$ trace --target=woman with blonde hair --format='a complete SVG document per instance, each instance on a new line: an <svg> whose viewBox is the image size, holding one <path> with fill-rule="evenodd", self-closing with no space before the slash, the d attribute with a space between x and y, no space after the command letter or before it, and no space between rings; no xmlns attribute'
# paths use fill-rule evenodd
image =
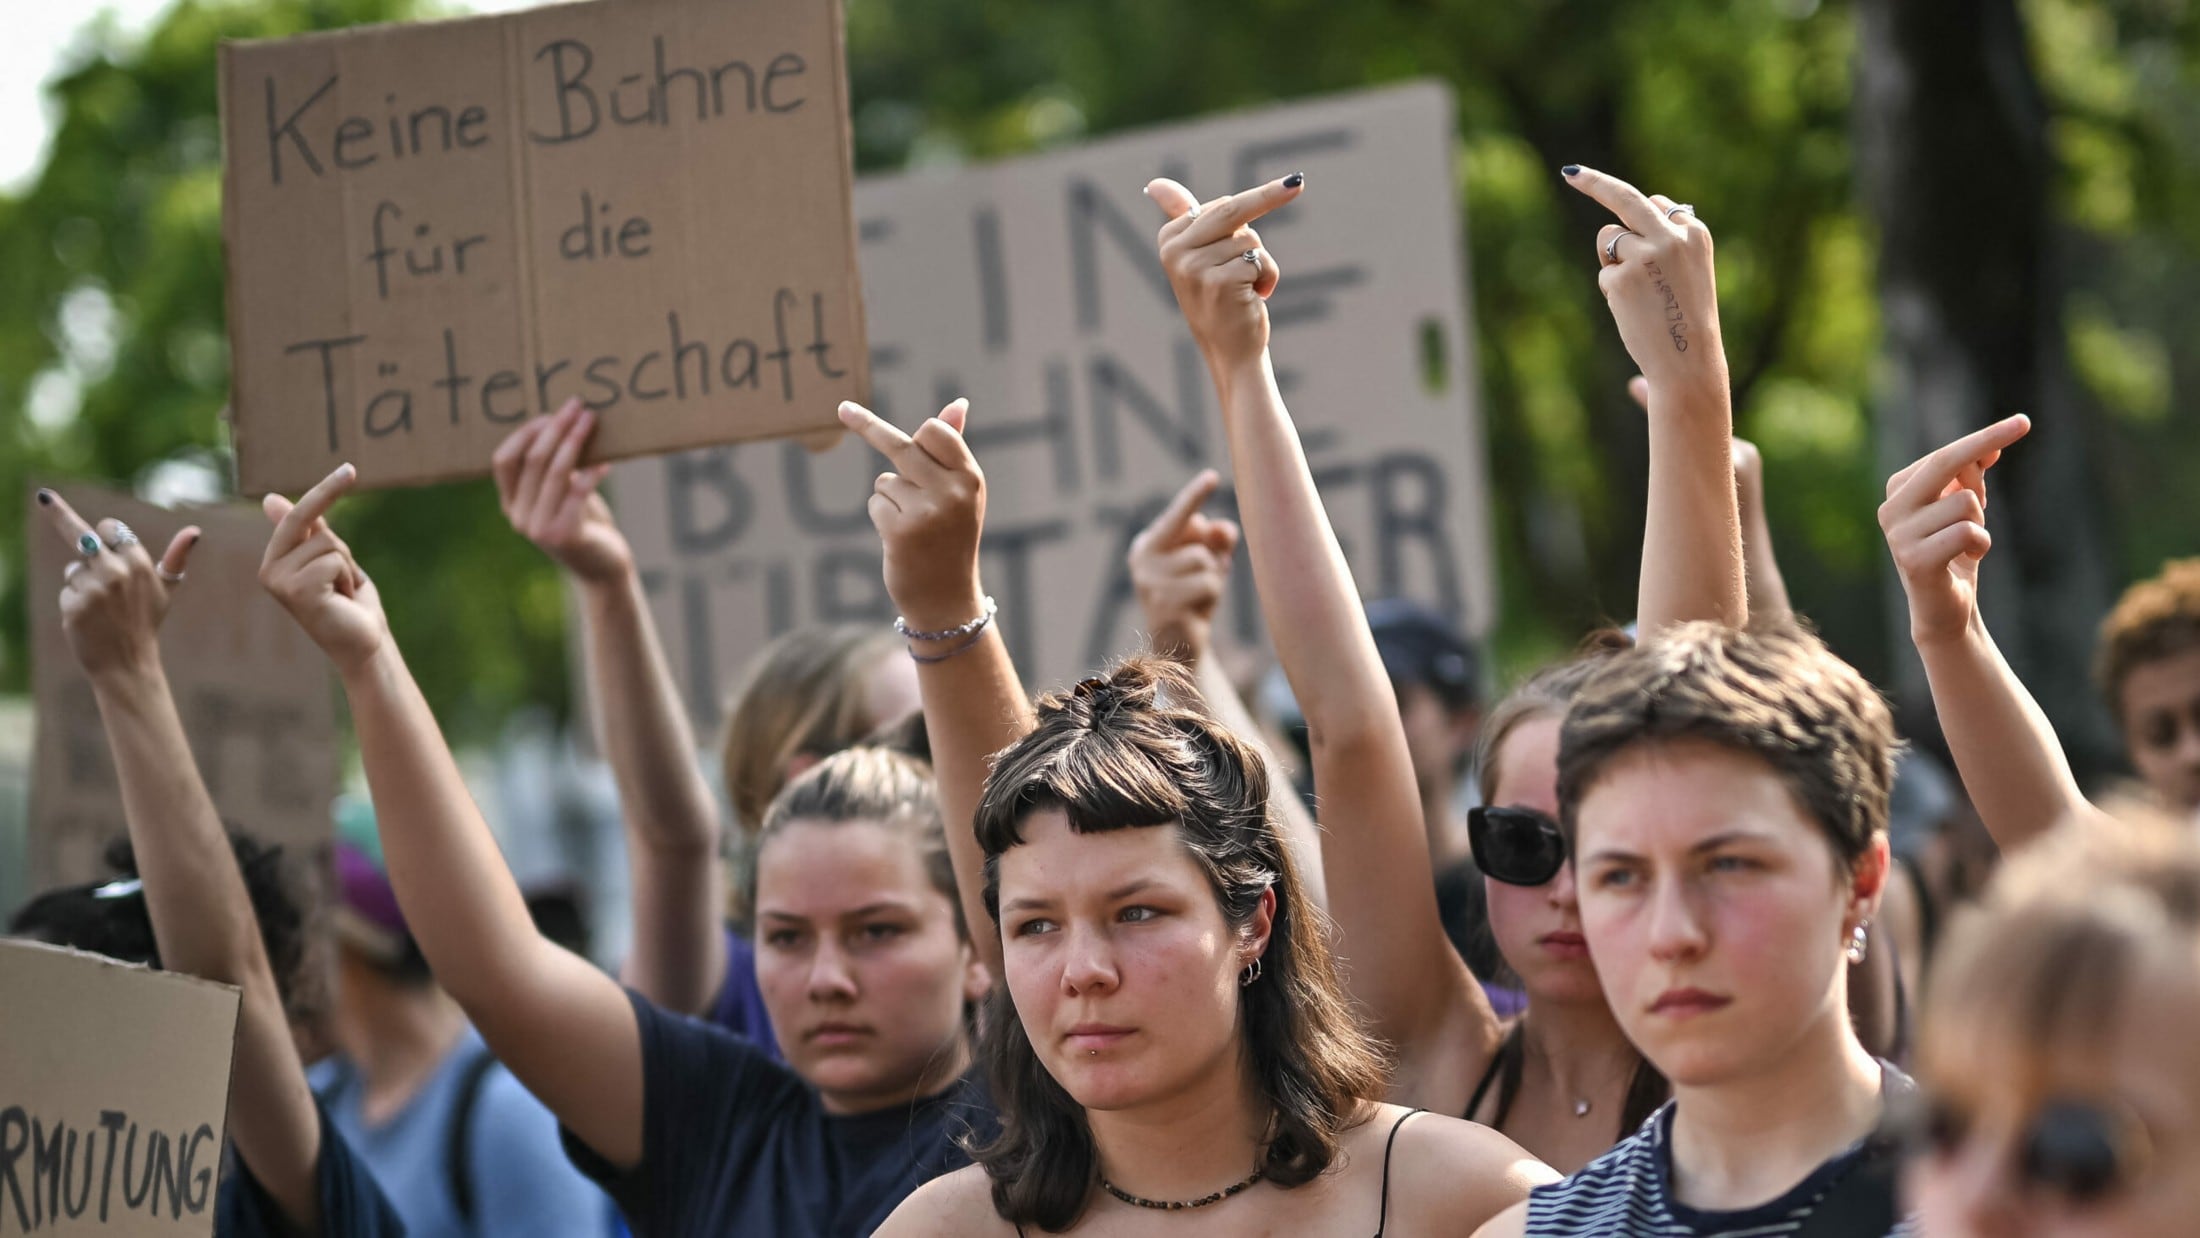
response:
<svg viewBox="0 0 2200 1238"><path fill-rule="evenodd" d="M2167 1238L2189 1234L2200 1211L2200 1057L2190 1032L2200 1020L2200 846L2184 828L2165 823L2123 824L2096 819L2057 830L2027 848L1998 875L1983 903L1958 918L1937 961L1923 1022L1919 1081L1926 1098L1921 1126L1923 1148L1909 1182L1929 1237Z"/></svg>

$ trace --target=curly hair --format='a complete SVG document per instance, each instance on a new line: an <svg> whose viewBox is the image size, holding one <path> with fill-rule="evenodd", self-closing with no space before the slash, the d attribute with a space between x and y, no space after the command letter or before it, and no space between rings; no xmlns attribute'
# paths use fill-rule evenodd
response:
<svg viewBox="0 0 2200 1238"><path fill-rule="evenodd" d="M1672 738L1705 740L1761 759L1775 771L1826 835L1841 869L1849 872L1887 827L1894 763L1899 747L1888 706L1875 688L1812 633L1792 623L1742 630L1699 621L1670 629L1639 649L1613 655L1578 693L1563 725L1558 762L1561 823L1570 850L1575 844L1578 810L1587 793L1623 751Z"/></svg>
<svg viewBox="0 0 2200 1238"><path fill-rule="evenodd" d="M1256 751L1211 719L1186 672L1163 659L1133 658L1067 692L1041 698L1036 729L999 754L975 815L974 827L985 858L984 905L998 924L1001 855L1023 842L1022 826L1035 812L1060 811L1079 834L1174 824L1206 878L1227 923L1240 929L1252 920L1266 891L1276 896L1261 980L1240 989L1246 1056L1258 1091L1275 1113L1260 1161L1268 1180L1286 1188L1304 1184L1326 1170L1338 1155L1343 1134L1365 1119L1366 1100L1383 1095L1386 1065L1347 1004L1319 916L1303 887L1269 803L1268 773ZM972 1152L991 1179L994 1206L1003 1219L1057 1233L1072 1227L1088 1205L1098 1174L1097 1150L1083 1109L1044 1068L1003 985L995 994L981 1048L1001 1122L998 1139Z"/></svg>
<svg viewBox="0 0 2200 1238"><path fill-rule="evenodd" d="M163 967L130 840L124 836L109 843L102 858L113 878L51 889L31 899L9 920L8 933L55 945L67 946L158 969ZM307 913L286 869L282 847L262 844L247 834L231 830L230 841L245 884L273 976L287 1012L294 1020L309 1016L305 970L308 954Z"/></svg>
<svg viewBox="0 0 2200 1238"><path fill-rule="evenodd" d="M2159 574L2128 588L2102 623L2094 671L2096 684L2118 724L2123 720L2123 691L2130 675L2140 665L2200 649L2200 557L2167 561Z"/></svg>

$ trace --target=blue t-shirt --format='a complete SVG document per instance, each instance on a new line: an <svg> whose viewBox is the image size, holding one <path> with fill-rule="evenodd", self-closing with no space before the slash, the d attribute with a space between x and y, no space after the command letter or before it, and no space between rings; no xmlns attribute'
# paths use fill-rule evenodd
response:
<svg viewBox="0 0 2200 1238"><path fill-rule="evenodd" d="M727 970L708 1015L708 1021L749 1039L771 1059L779 1061L781 1056L756 977L755 950L752 940L726 927L724 931L727 947Z"/></svg>
<svg viewBox="0 0 2200 1238"><path fill-rule="evenodd" d="M608 1191L640 1238L722 1238L729 1235L769 1235L773 1238L855 1238L872 1233L918 1185L969 1162L958 1141L968 1136L986 1140L995 1133L992 1105L982 1089L968 1078L940 1094L886 1111L857 1115L827 1115L810 1085L745 1039L704 1021L671 1014L630 992L644 1059L643 1153L640 1165L622 1173L567 1130L566 1146L576 1165Z"/></svg>
<svg viewBox="0 0 2200 1238"><path fill-rule="evenodd" d="M317 1106L322 1134L316 1168L316 1185L320 1218L319 1238L404 1238L406 1228L370 1173L330 1121L327 1111ZM219 1195L215 1233L226 1238L289 1238L297 1232L240 1158L236 1159Z"/></svg>
<svg viewBox="0 0 2200 1238"><path fill-rule="evenodd" d="M414 1238L539 1238L544 1235L602 1238L612 1232L612 1208L601 1192L573 1169L560 1147L556 1118L501 1065L491 1066L474 1096L461 1168L472 1196L471 1224L462 1219L452 1180L452 1141L458 1101L471 1065L489 1051L469 1028L408 1105L386 1123L369 1128L363 1115L364 1081L344 1062L317 1068L313 1077L335 1127L377 1179Z"/></svg>

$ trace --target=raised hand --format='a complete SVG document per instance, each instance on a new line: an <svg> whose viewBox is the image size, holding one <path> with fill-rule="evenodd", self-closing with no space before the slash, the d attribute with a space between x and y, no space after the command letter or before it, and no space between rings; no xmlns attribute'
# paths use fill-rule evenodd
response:
<svg viewBox="0 0 2200 1238"><path fill-rule="evenodd" d="M586 584L606 584L621 581L633 571L633 555L597 488L610 469L609 463L583 468L578 463L597 424L596 414L573 398L553 415L534 419L504 439L492 457L492 470L505 516L512 526Z"/></svg>
<svg viewBox="0 0 2200 1238"><path fill-rule="evenodd" d="M357 483L356 469L345 462L294 503L278 494L267 495L262 508L275 526L260 568L260 582L286 609L345 676L365 668L390 643L387 623L376 589L324 518L330 507Z"/></svg>
<svg viewBox="0 0 2200 1238"><path fill-rule="evenodd" d="M963 436L969 407L967 399L957 399L909 435L852 401L839 407L840 421L888 460L893 469L878 476L867 508L884 546L884 579L890 596L911 629L945 631L974 619L982 602L977 561L986 500L984 475Z"/></svg>
<svg viewBox="0 0 2200 1238"><path fill-rule="evenodd" d="M1268 346L1269 324L1265 301L1280 281L1280 269L1251 226L1255 220L1297 198L1304 189L1303 175L1296 174L1201 205L1181 183L1163 177L1148 183L1145 191L1168 216L1158 235L1159 255L1184 317L1211 368L1219 371L1260 358Z"/></svg>
<svg viewBox="0 0 2200 1238"><path fill-rule="evenodd" d="M1879 519L1909 602L1913 640L1921 649L1965 636L1977 615L1978 566L1992 545L1985 521L1987 502L1985 475L2006 449L2029 433L2030 419L2018 414L1945 445L1895 474L1888 481Z"/></svg>
<svg viewBox="0 0 2200 1238"><path fill-rule="evenodd" d="M57 492L41 489L37 496L50 527L81 555L67 566L60 600L64 633L76 658L91 677L131 671L158 663L157 631L167 612L173 591L184 579L188 556L201 534L195 525L176 533L157 565L134 533L118 520L102 519L96 530L82 519Z"/></svg>
<svg viewBox="0 0 2200 1238"><path fill-rule="evenodd" d="M1210 468L1194 476L1149 525L1132 540L1127 562L1155 652L1197 665L1210 649L1213 615L1224 594L1240 531L1234 522L1204 514L1201 509L1220 485L1220 475Z"/></svg>
<svg viewBox="0 0 2200 1238"><path fill-rule="evenodd" d="M1602 227L1596 241L1600 286L1631 357L1654 391L1674 390L1697 394L1716 392L1723 406L1728 380L1717 311L1712 236L1692 210L1661 195L1644 195L1632 185L1591 168L1570 167L1565 175L1569 184L1609 209L1620 222Z"/></svg>

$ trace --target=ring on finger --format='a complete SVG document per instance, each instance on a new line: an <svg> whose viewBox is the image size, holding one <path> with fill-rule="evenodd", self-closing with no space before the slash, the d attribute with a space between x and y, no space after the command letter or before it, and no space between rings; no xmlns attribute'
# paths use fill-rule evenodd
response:
<svg viewBox="0 0 2200 1238"><path fill-rule="evenodd" d="M1616 264L1619 260L1616 250L1620 240L1624 237L1640 235L1631 230L1623 229L1614 233L1604 246L1604 253L1608 264Z"/></svg>
<svg viewBox="0 0 2200 1238"><path fill-rule="evenodd" d="M1245 250L1239 257L1247 263L1257 267L1259 265L1258 248Z"/></svg>
<svg viewBox="0 0 2200 1238"><path fill-rule="evenodd" d="M172 573L164 566L157 566L156 571L159 578L165 583L171 586L181 584L186 578L187 572L176 572Z"/></svg>
<svg viewBox="0 0 2200 1238"><path fill-rule="evenodd" d="M119 520L112 521L115 530L112 538L108 541L108 545L117 550L140 542L138 535L125 523Z"/></svg>
<svg viewBox="0 0 2200 1238"><path fill-rule="evenodd" d="M1696 208L1691 204L1675 204L1664 212L1665 218L1670 222L1675 214L1685 212L1696 218Z"/></svg>
<svg viewBox="0 0 2200 1238"><path fill-rule="evenodd" d="M88 531L79 535L76 544L77 552L85 560L93 559L105 549L105 545L96 533Z"/></svg>
<svg viewBox="0 0 2200 1238"><path fill-rule="evenodd" d="M1186 217L1188 221L1195 222L1200 218L1202 211L1196 204L1187 213Z"/></svg>

